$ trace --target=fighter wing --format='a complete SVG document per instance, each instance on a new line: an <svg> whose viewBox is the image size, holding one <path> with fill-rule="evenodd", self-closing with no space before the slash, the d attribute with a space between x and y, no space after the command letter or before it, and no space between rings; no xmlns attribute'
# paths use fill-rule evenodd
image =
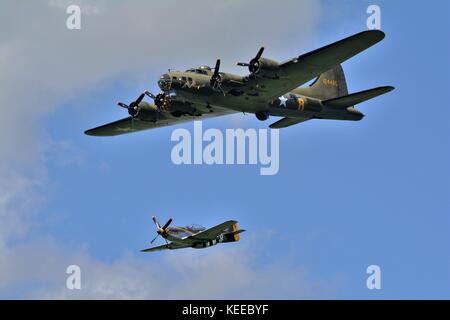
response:
<svg viewBox="0 0 450 320"><path fill-rule="evenodd" d="M334 43L321 48L299 56L280 64L279 71L279 78L275 79L260 77L257 75L246 84L258 91L259 95L256 99L260 99L265 102L270 101L302 85L338 65L382 40L386 36L381 30L369 30L354 35Z"/></svg>
<svg viewBox="0 0 450 320"><path fill-rule="evenodd" d="M223 233L227 229L231 227L235 224L237 223L237 221L231 220L225 222L208 229L207 229L196 234L188 237L188 239L197 240L201 240L205 241L212 240L216 239L216 237Z"/></svg>
<svg viewBox="0 0 450 320"><path fill-rule="evenodd" d="M141 250L141 252L151 252L165 250L169 249L169 250L185 248L191 247L191 245L187 244L171 242L167 244L146 249Z"/></svg>

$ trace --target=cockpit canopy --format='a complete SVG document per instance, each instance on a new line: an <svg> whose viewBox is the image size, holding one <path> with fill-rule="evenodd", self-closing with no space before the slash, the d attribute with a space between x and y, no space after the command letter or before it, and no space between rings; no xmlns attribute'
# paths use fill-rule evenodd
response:
<svg viewBox="0 0 450 320"><path fill-rule="evenodd" d="M205 227L202 226L197 224L193 224L186 226L186 229L188 229L192 231L197 232L205 230Z"/></svg>
<svg viewBox="0 0 450 320"><path fill-rule="evenodd" d="M184 227L172 226L168 226L168 230L171 236L179 238L183 238L191 236L200 232L207 229L204 227L196 224L192 224Z"/></svg>
<svg viewBox="0 0 450 320"><path fill-rule="evenodd" d="M200 66L202 67L194 68L193 68L186 70L186 72L191 73L203 74L206 75L212 71L211 67L207 66Z"/></svg>

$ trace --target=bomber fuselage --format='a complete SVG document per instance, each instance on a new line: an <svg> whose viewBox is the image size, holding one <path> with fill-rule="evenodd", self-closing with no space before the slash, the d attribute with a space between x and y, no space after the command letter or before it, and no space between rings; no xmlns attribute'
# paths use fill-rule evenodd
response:
<svg viewBox="0 0 450 320"><path fill-rule="evenodd" d="M249 77L220 72L220 84L215 86L211 83L212 69L206 66L183 71L170 71L159 78L158 85L172 103L179 103L183 105L194 105L194 109L198 108L203 109L225 108L238 112L255 113L258 119L263 120L267 119L269 115L294 118L324 118L331 119L335 118L353 120L359 120L364 116L352 107L347 110L331 108L322 104L322 100L302 94L301 88L283 95L270 102L258 98L261 88L248 86Z"/></svg>

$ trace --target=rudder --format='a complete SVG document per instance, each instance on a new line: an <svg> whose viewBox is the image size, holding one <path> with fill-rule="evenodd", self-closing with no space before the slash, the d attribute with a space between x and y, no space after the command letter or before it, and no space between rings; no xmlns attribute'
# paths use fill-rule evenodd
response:
<svg viewBox="0 0 450 320"><path fill-rule="evenodd" d="M232 242L239 241L240 239L240 233L244 232L246 230L238 229L238 228L237 224L233 224L232 227L228 228L224 234L223 233L223 237L224 237L222 242Z"/></svg>

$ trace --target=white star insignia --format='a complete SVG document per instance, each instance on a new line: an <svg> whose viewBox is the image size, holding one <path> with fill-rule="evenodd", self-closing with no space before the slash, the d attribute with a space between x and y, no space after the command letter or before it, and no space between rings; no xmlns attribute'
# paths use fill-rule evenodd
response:
<svg viewBox="0 0 450 320"><path fill-rule="evenodd" d="M279 98L280 102L279 106L282 106L286 107L286 103L288 99L283 96L282 96L280 97Z"/></svg>

